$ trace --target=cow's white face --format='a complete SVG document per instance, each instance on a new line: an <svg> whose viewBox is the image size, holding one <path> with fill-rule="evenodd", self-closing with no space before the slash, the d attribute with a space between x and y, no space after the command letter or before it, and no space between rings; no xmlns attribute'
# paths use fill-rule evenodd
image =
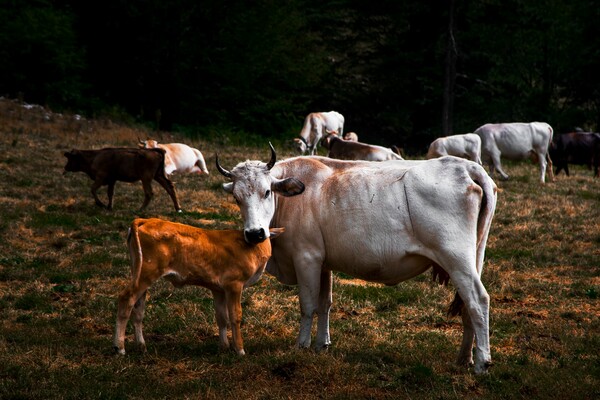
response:
<svg viewBox="0 0 600 400"><path fill-rule="evenodd" d="M275 161L275 153L272 149L272 160L266 164L259 161L247 161L239 164L230 172L222 168L217 161L217 169L233 181L222 185L225 191L232 194L240 209L244 223L244 237L247 242L253 244L262 242L270 236L269 229L270 222L275 212L275 193L287 196L294 196L300 194L304 191L304 184L295 178L279 179L271 176L270 171Z"/></svg>

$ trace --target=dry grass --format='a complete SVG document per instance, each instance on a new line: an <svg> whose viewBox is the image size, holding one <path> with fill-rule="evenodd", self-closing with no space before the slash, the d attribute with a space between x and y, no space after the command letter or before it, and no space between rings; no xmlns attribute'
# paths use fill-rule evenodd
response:
<svg viewBox="0 0 600 400"><path fill-rule="evenodd" d="M156 137L156 133L103 121L76 120L73 116L52 114L40 108L28 109L7 100L0 100L0 199L2 252L0 256L0 398L166 398L329 399L366 398L598 398L600 394L600 303L600 183L585 169L574 168L570 179L562 175L553 183L539 186L534 166L524 163L507 165L512 180L500 183L499 202L489 244L483 280L491 296L491 345L495 364L489 376L479 377L453 365L463 331L459 320L446 318L444 310L454 293L431 283L427 275L394 287L382 287L339 276L335 277L331 328L333 347L321 354L293 349L299 321L297 290L280 284L269 275L245 292L243 333L248 356L242 359L219 351L211 299L207 290L196 288L175 290L163 281L151 289L145 323L149 353L141 354L128 342L128 356L116 357L111 348L116 296L127 277L129 266L124 244L126 231L143 199L141 184L117 184L113 213L96 208L89 192L90 180L82 174L61 175L65 160L62 153L73 148L99 148L107 146L135 146L138 137ZM160 141L183 141L204 151L211 176L174 176L184 213L175 214L167 194L155 184L156 196L143 216L153 216L214 229L242 226L238 208L220 188L223 179L213 168L215 151L224 165L231 167L240 160L269 157L267 147L246 146L241 139L229 141L225 132L213 140L185 139L163 132ZM279 142L276 146L284 158L293 153Z"/></svg>

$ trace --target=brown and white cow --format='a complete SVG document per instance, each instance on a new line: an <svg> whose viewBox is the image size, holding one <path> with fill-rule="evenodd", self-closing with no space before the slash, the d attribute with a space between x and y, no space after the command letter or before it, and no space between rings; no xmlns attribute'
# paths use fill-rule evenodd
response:
<svg viewBox="0 0 600 400"><path fill-rule="evenodd" d="M161 148L165 150L165 172L169 175L176 173L184 173L209 174L206 165L204 157L200 151L185 144L178 143L160 144L155 140L150 139L143 141L139 139L138 147L143 148Z"/></svg>
<svg viewBox="0 0 600 400"><path fill-rule="evenodd" d="M429 159L450 155L465 158L476 162L481 165L481 140L478 135L471 133L467 133L437 138L430 144L426 158Z"/></svg>
<svg viewBox="0 0 600 400"><path fill-rule="evenodd" d="M131 262L131 280L119 295L116 326L114 336L114 348L120 354L125 354L124 342L127 323L132 313L134 329L135 340L145 351L145 342L142 330L142 322L144 314L147 290L159 278L164 277L176 287L187 285L195 285L205 287L212 291L221 347L228 348L227 327L231 326L233 348L238 355L245 355L240 327L242 316L241 298L243 289L258 281L271 254L271 244L269 240L254 244L246 242L243 232L238 230L207 230L154 218L155 219L136 219L132 222L127 239ZM285 228L271 228L269 238L274 238L283 232Z"/></svg>
<svg viewBox="0 0 600 400"><path fill-rule="evenodd" d="M152 180L156 180L167 192L173 201L176 211L181 211L173 183L167 177L164 170L165 154L164 149L111 148L105 148L98 150L80 150L74 149L63 154L67 159L63 174L67 172L84 172L94 181L91 187L92 194L98 206L112 210L113 204L114 187L117 181L131 182L142 181L145 197L141 210L146 208L153 196L152 185ZM100 187L108 184L108 206L98 199L97 191Z"/></svg>
<svg viewBox="0 0 600 400"><path fill-rule="evenodd" d="M341 139L339 136L332 134L324 138L322 142L323 147L328 148L328 157L343 160L358 160L375 161L398 160L404 160L401 156L390 149L380 146Z"/></svg>

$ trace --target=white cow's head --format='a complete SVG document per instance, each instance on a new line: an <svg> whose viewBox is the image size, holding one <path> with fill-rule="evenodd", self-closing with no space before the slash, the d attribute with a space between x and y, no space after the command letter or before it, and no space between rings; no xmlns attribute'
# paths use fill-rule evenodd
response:
<svg viewBox="0 0 600 400"><path fill-rule="evenodd" d="M155 140L147 139L149 140L142 140L138 138L138 147L141 148L157 148L158 146L158 142Z"/></svg>
<svg viewBox="0 0 600 400"><path fill-rule="evenodd" d="M247 161L240 163L230 171L226 170L219 164L218 155L216 157L216 166L219 172L232 181L223 185L224 190L233 195L240 208L244 224L244 235L246 242L253 244L262 242L269 237L269 225L275 211L275 205L274 192L287 197L301 194L304 190L304 184L295 178L279 179L272 176L270 172L276 161L276 152L271 144L271 160L266 164L259 161Z"/></svg>

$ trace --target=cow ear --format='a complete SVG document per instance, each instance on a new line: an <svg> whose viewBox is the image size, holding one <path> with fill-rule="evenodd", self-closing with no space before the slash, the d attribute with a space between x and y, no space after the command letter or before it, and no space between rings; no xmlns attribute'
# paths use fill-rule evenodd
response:
<svg viewBox="0 0 600 400"><path fill-rule="evenodd" d="M285 232L285 228L284 227L281 227L277 228L269 228L270 235L269 238L272 239L276 238L284 232Z"/></svg>
<svg viewBox="0 0 600 400"><path fill-rule="evenodd" d="M288 178L283 180L277 181L272 184L272 189L282 195L288 197L298 195L304 192L306 186L302 182L295 178Z"/></svg>
<svg viewBox="0 0 600 400"><path fill-rule="evenodd" d="M228 193L232 193L233 191L233 182L227 182L229 183L224 183L222 186L224 190Z"/></svg>

